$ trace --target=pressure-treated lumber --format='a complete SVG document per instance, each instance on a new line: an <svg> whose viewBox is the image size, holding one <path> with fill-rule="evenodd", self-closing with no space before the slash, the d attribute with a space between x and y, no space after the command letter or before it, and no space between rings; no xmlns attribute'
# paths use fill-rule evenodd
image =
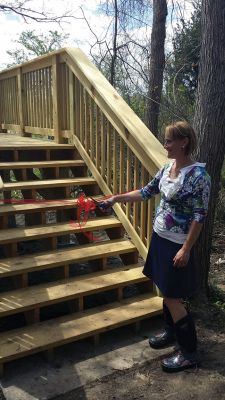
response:
<svg viewBox="0 0 225 400"><path fill-rule="evenodd" d="M124 239L118 239L103 242L87 244L87 245L78 246L72 249L67 249L57 250L30 255L28 256L7 258L3 260L0 260L0 278L9 276L18 275L23 273L52 268L75 262L83 262L88 260L92 260L123 254L130 253L136 251L136 247L128 240Z"/></svg>
<svg viewBox="0 0 225 400"><path fill-rule="evenodd" d="M1 293L0 300L0 318L4 316L13 314L49 305L55 303L77 298L82 298L85 296L129 285L148 280L142 273L143 266L137 265L131 265L99 272L91 273L85 276L78 276L64 280L51 283L47 283L22 289L13 290L5 293Z"/></svg>
<svg viewBox="0 0 225 400"><path fill-rule="evenodd" d="M11 214L15 214L19 213L21 214L31 212L39 212L37 211L43 212L51 210L69 209L77 207L78 203L77 199L73 199L51 200L39 200L41 201L36 200L35 203L32 199L28 199L24 204L22 199L22 204L20 204L20 201L12 201L12 204L8 205L6 202L6 204L1 206L0 209L0 216L5 216ZM103 196L93 196L92 198L96 200L97 200Z"/></svg>
<svg viewBox="0 0 225 400"><path fill-rule="evenodd" d="M41 168L66 167L74 167L85 166L85 164L83 160L54 160L50 161L37 161L33 162L29 161L27 162L23 161L19 162L0 162L0 170L7 169L12 169L10 170L19 169L29 169L36 168L41 169Z"/></svg>
<svg viewBox="0 0 225 400"><path fill-rule="evenodd" d="M84 177L80 178L74 178L47 180L39 180L31 181L15 182L5 183L4 186L4 191L31 189L58 187L75 186L92 185L96 183L95 179L88 177Z"/></svg>
<svg viewBox="0 0 225 400"><path fill-rule="evenodd" d="M148 292L147 294L139 296L134 299L127 299L120 302L111 303L110 305L100 307L83 312L61 317L56 319L43 322L22 328L0 334L0 356L2 364L8 361L26 356L27 355L54 348L55 347L103 332L141 320L161 313L162 307L162 298L151 296Z"/></svg>
<svg viewBox="0 0 225 400"><path fill-rule="evenodd" d="M17 228L5 229L0 231L0 244L11 243L21 241L36 240L41 239L47 237L53 237L63 235L70 233L80 233L88 231L103 230L112 228L121 227L122 225L118 219L114 217L102 217L100 218L89 219L84 225L81 221L72 220L67 223L49 224L39 226L23 228Z"/></svg>

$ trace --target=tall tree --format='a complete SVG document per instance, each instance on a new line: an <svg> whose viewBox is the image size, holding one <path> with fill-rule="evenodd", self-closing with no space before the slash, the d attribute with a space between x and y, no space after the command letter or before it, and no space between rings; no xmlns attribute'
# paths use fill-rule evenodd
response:
<svg viewBox="0 0 225 400"><path fill-rule="evenodd" d="M224 55L225 43L225 4L224 0L202 0L202 9L201 20L202 28L201 45L199 67L199 78L194 125L199 137L199 147L198 154L200 161L207 162L207 169L212 179L211 199L210 202L209 215L198 243L196 250L198 270L198 277L201 291L203 294L207 292L208 275L210 263L210 252L212 240L212 233L215 210L218 196L220 179L225 152L225 59Z"/></svg>
<svg viewBox="0 0 225 400"><path fill-rule="evenodd" d="M20 34L19 39L14 42L24 47L13 50L7 51L7 54L11 56L13 60L13 63L9 65L19 64L37 56L39 56L61 48L63 46L63 42L68 38L69 34L62 34L57 31L49 31L48 34L38 34L37 32L28 30L29 31L24 31Z"/></svg>
<svg viewBox="0 0 225 400"><path fill-rule="evenodd" d="M106 15L108 20L108 26L105 31L103 37L98 37L92 28L83 11L83 15L91 32L95 38L95 42L91 47L90 53L94 61L98 67L106 76L112 85L121 91L121 81L123 81L123 87L127 93L129 90L131 94L135 90L138 83L141 82L140 86L147 85L148 81L147 70L148 51L147 40L143 32L146 32L149 26L148 23L151 10L151 1L147 0L101 0L98 9L99 15Z"/></svg>
<svg viewBox="0 0 225 400"><path fill-rule="evenodd" d="M165 46L166 28L167 6L167 0L153 0L153 21L151 37L151 52L150 56L149 77L149 85L147 105L147 124L149 128L156 137L158 137L158 122L162 90L163 80L163 75L165 64Z"/></svg>

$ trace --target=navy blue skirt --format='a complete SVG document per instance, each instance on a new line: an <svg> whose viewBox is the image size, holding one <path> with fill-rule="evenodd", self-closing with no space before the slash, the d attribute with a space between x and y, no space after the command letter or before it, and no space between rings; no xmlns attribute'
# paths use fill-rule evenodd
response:
<svg viewBox="0 0 225 400"><path fill-rule="evenodd" d="M193 295L196 289L196 269L195 269L193 253L191 252L190 258L188 264L184 267L180 267L178 268L173 266L173 258L182 246L182 244L178 244L166 239L162 238L153 231L150 247L144 267L143 274L152 280L160 290L164 297L179 298L185 298Z"/></svg>

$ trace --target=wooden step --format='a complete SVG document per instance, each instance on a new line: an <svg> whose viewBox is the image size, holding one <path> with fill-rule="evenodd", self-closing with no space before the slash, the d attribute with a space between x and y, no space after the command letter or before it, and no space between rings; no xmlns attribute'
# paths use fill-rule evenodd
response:
<svg viewBox="0 0 225 400"><path fill-rule="evenodd" d="M6 170L11 169L9 170L20 169L29 169L36 168L41 169L41 168L66 167L77 167L84 166L86 165L83 160L56 160L52 161L37 161L33 162L29 161L25 162L26 161L18 162L0 162L0 170Z"/></svg>
<svg viewBox="0 0 225 400"><path fill-rule="evenodd" d="M119 268L96 272L85 275L79 276L65 280L52 283L47 283L35 286L28 287L24 289L20 289L2 293L0 297L0 317L38 308L46 306L51 304L78 298L83 300L84 297L92 294L123 287L140 282L149 281L142 273L143 267L137 264L133 265L125 266Z"/></svg>
<svg viewBox="0 0 225 400"><path fill-rule="evenodd" d="M154 315L160 314L162 310L162 299L148 293L135 298L122 300L121 302L116 302L109 305L90 309L86 311L61 317L10 331L6 332L0 334L0 356L2 367L5 362L23 357L27 355L54 348L67 343L76 341L80 339L93 336L105 331L136 322Z"/></svg>
<svg viewBox="0 0 225 400"><path fill-rule="evenodd" d="M52 187L60 187L75 186L92 185L96 184L96 182L94 178L88 177L83 177L79 178L56 179L28 181L22 181L16 182L4 183L4 186L3 191L20 190L30 189L30 190L34 189L43 188L41 189Z"/></svg>
<svg viewBox="0 0 225 400"><path fill-rule="evenodd" d="M72 249L65 249L25 256L8 258L0 261L0 278L31 272L39 270L48 269L69 264L104 258L121 254L125 254L135 252L136 248L132 243L132 242L126 239L118 239L104 242L93 243L76 247Z"/></svg>
<svg viewBox="0 0 225 400"><path fill-rule="evenodd" d="M4 150L13 150L11 151L20 150L35 150L33 151L40 150L76 150L75 146L73 145L52 143L47 141L44 141L34 140L29 143L21 143L16 137L14 138L13 139L13 143L7 143L7 141L2 141L1 139L1 151ZM26 142L28 138L26 138Z"/></svg>
<svg viewBox="0 0 225 400"><path fill-rule="evenodd" d="M44 238L54 237L68 234L73 233L75 234L78 233L101 230L122 227L121 222L117 218L112 216L113 217L105 217L89 219L85 224L80 223L76 220L67 222L68 223L48 224L39 226L22 228L17 228L5 229L0 231L0 244L14 243L20 241L36 240Z"/></svg>
<svg viewBox="0 0 225 400"><path fill-rule="evenodd" d="M9 214L17 214L22 213L20 214L31 212L43 212L51 210L66 209L77 207L77 199L73 199L51 200L40 200L26 199L24 200L12 200L12 204L8 205L7 203L0 206L0 216L5 216ZM93 196L94 199L97 200L103 196ZM23 204L17 204L21 202Z"/></svg>

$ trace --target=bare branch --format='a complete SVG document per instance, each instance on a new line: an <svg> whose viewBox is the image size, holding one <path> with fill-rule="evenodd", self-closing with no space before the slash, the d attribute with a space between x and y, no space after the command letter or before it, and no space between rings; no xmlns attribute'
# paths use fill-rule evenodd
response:
<svg viewBox="0 0 225 400"><path fill-rule="evenodd" d="M28 20L32 20L38 22L53 22L58 23L65 22L65 20L70 18L81 19L83 18L81 18L72 16L69 11L59 16L54 15L46 12L44 11L38 11L34 9L25 6L29 2L26 0L25 1L17 3L16 2L8 4L6 4L0 3L0 12L2 12L10 14L15 14L22 17L27 24Z"/></svg>

